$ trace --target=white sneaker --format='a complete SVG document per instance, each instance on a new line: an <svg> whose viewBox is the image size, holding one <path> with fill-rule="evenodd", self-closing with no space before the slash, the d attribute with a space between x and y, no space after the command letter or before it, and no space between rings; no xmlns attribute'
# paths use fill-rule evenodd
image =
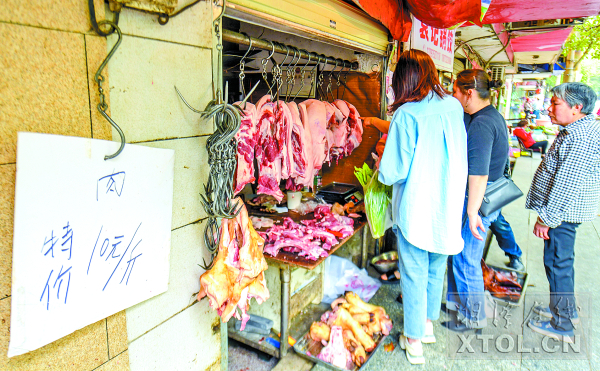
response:
<svg viewBox="0 0 600 371"><path fill-rule="evenodd" d="M434 334L433 323L431 322L426 322L425 330L425 334L423 338L421 340L422 343L427 344L435 343L436 339Z"/></svg>
<svg viewBox="0 0 600 371"><path fill-rule="evenodd" d="M422 344L419 340L411 344L404 335L400 335L399 342L401 349L406 350L407 360L412 364L424 364L425 360L423 354Z"/></svg>

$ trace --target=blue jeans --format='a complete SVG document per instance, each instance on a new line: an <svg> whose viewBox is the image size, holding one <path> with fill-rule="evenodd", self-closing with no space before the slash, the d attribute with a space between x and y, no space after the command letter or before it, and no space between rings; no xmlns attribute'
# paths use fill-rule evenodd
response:
<svg viewBox="0 0 600 371"><path fill-rule="evenodd" d="M481 328L486 326L485 304L485 293L481 263L486 236L487 232L479 230L479 234L483 240L476 239L472 234L469 227L469 219L466 214L467 204L467 198L465 198L463 214L463 225L461 233L464 241L464 249L456 255L448 257L448 283L447 308L451 310L456 310L458 318L466 322L470 327L477 328ZM480 215L484 226L487 229L498 217L501 211L499 210L485 217Z"/></svg>
<svg viewBox="0 0 600 371"><path fill-rule="evenodd" d="M423 250L409 243L398 228L393 227L397 237L399 258L399 270L401 274L401 279L404 315L404 327L403 332L406 337L413 339L420 339L424 336L426 320L437 320L440 315L440 309L443 292L443 287L445 264L448 256Z"/></svg>
<svg viewBox="0 0 600 371"><path fill-rule="evenodd" d="M516 242L513 232L509 224L504 217L500 211L497 219L490 224L490 229L496 238L499 246L508 256L520 257L522 255L522 251Z"/></svg>
<svg viewBox="0 0 600 371"><path fill-rule="evenodd" d="M575 258L574 248L576 236L576 229L579 225L579 223L562 222L560 225L549 230L549 239L544 241L544 264L548 281L550 285L550 302L549 306L552 312L552 316L551 325L555 328L562 331L569 331L573 330L573 326L570 320L576 310L576 305L574 293L574 256Z"/></svg>

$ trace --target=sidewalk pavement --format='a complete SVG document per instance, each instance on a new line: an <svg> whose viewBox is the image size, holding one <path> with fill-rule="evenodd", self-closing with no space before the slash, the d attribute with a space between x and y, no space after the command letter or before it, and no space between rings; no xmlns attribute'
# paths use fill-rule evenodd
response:
<svg viewBox="0 0 600 371"><path fill-rule="evenodd" d="M482 356L464 359L455 359L450 356L447 331L439 324L447 319L445 312L434 324L437 343L424 345L425 365L413 366L408 363L405 353L398 345L398 338L403 326L402 306L394 300L400 291L399 285L383 285L370 302L385 306L394 322L394 329L386 342L394 342L395 350L388 352L381 348L376 353L363 368L364 371L393 371L401 369L428 370L476 371L493 370L562 370L593 371L600 370L600 310L598 306L600 295L600 218L596 218L593 222L584 223L577 230L575 253L575 288L579 294L578 305L583 305L581 327L583 343L578 354L568 359L569 355L554 355L554 359L548 359L548 352L537 354L515 351L505 356L501 355L495 359L486 359ZM525 196L503 208L503 213L513 229L517 242L523 251L523 260L529 276L529 281L523 304L514 308L515 318L527 316L534 300L543 299L547 303L548 284L543 263L543 241L532 234L533 226L537 217L536 213L524 208ZM536 152L533 157L518 157L513 174L514 181L526 195L535 172L540 162L540 155ZM503 267L508 261L494 239L488 253L487 264ZM543 344L542 337L534 333L526 326L519 328L519 333L513 336L533 340L537 335ZM556 345L563 346L551 339L546 344L553 350ZM314 365L312 371L326 371L321 365ZM489 322L484 335L491 333ZM505 339L504 345L500 344L504 349L508 346ZM490 346L495 345L492 339Z"/></svg>

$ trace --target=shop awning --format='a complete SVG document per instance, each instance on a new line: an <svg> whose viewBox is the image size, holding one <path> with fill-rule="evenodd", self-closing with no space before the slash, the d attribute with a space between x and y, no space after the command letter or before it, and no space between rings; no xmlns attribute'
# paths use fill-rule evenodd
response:
<svg viewBox="0 0 600 371"><path fill-rule="evenodd" d="M554 0L534 1L512 0L493 0L484 18L483 23L485 24L515 22L545 19L558 19L575 18L593 16L600 14L600 0L582 0L576 1Z"/></svg>
<svg viewBox="0 0 600 371"><path fill-rule="evenodd" d="M409 12L404 5L401 0L353 0L358 6L368 14L382 23L390 32L394 39L404 42L408 41L412 24Z"/></svg>
<svg viewBox="0 0 600 371"><path fill-rule="evenodd" d="M557 51L561 50L562 46L570 34L573 29L569 28L553 31L527 35L528 34L520 35L511 41L512 48L514 52L551 51Z"/></svg>

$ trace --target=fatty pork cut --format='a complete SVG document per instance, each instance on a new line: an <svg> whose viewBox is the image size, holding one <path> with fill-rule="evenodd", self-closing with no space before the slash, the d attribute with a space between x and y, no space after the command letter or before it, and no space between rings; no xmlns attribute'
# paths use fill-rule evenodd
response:
<svg viewBox="0 0 600 371"><path fill-rule="evenodd" d="M256 122L257 111L255 106L251 103L246 103L245 108L242 113L240 129L235 136L237 143L237 160L236 183L234 194L239 193L244 187L247 184L255 182L254 171L254 159L257 127ZM235 105L240 105L242 102L236 102Z"/></svg>
<svg viewBox="0 0 600 371"><path fill-rule="evenodd" d="M337 99L339 100L335 100L333 104L338 108L347 119L348 129L349 127L348 136L346 142L345 153L347 157L353 150L359 146L362 141L362 136L363 132L362 121L358 112L355 107L351 104L345 101Z"/></svg>
<svg viewBox="0 0 600 371"><path fill-rule="evenodd" d="M288 183L286 188L294 191L299 190L304 186L302 179L305 177L308 166L307 154L305 149L307 145L306 141L307 139L298 108L295 102L287 103L292 119L290 140L288 143L289 158L291 159L291 170L289 174Z"/></svg>
<svg viewBox="0 0 600 371"><path fill-rule="evenodd" d="M280 120L283 109L276 110L276 104L267 100L262 103L264 96L259 102L258 106L256 143L255 150L257 162L259 167L259 175L257 193L271 195L279 201L283 200L283 194L279 188L279 184L282 178L282 158L286 143L285 144L286 134L282 131L283 127L277 122Z"/></svg>
<svg viewBox="0 0 600 371"><path fill-rule="evenodd" d="M196 299L201 300L204 296L208 296L210 307L217 311L225 323L233 316L242 321L242 331L249 318L246 312L251 298L255 298L259 305L270 297L263 273L268 267L263 255L264 241L253 228L244 205L241 210L237 217L230 219L223 218L220 231L219 249L212 268L201 275L200 280L200 290ZM235 202L238 204L243 203L238 197Z"/></svg>
<svg viewBox="0 0 600 371"><path fill-rule="evenodd" d="M335 160L336 162L345 155L347 138L349 133L349 128L347 122L347 117L343 115L341 111L334 105L328 102L324 102L326 107L328 135L329 160Z"/></svg>
<svg viewBox="0 0 600 371"><path fill-rule="evenodd" d="M309 99L299 104L300 116L305 129L311 133L312 144L313 166L314 170L311 179L317 174L328 155L327 140L327 125L325 104L319 100Z"/></svg>

